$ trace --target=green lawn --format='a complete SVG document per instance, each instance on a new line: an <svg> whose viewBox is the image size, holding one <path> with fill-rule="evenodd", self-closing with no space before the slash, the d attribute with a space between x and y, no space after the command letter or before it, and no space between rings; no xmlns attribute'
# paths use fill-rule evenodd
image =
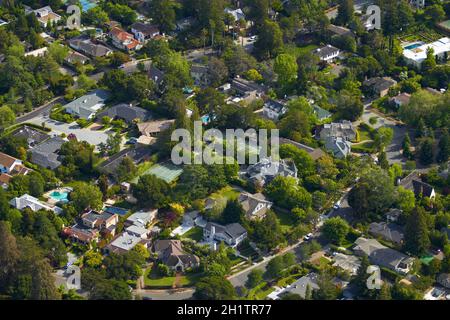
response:
<svg viewBox="0 0 450 320"><path fill-rule="evenodd" d="M318 48L318 46L313 44L301 47L291 44L292 45L286 45L283 49L283 53L285 53L298 57L303 54L311 52L313 50Z"/></svg>
<svg viewBox="0 0 450 320"><path fill-rule="evenodd" d="M146 288L171 288L174 283L176 278L175 276L167 277L161 277L151 270L153 268L148 268L145 272L144 281ZM182 276L180 282L183 287L193 286L192 285L199 280L202 275L201 273L197 273L193 274L189 273Z"/></svg>
<svg viewBox="0 0 450 320"><path fill-rule="evenodd" d="M361 126L358 127L359 136L359 140L361 141L372 140L372 136L370 132L368 130Z"/></svg>
<svg viewBox="0 0 450 320"><path fill-rule="evenodd" d="M288 211L280 210L274 210L280 222L280 225L283 232L288 231L290 231L295 224L295 221L292 214Z"/></svg>
<svg viewBox="0 0 450 320"><path fill-rule="evenodd" d="M373 141L369 141L361 144L356 145L354 143L351 148L353 152L358 153L373 153L374 151L374 143Z"/></svg>
<svg viewBox="0 0 450 320"><path fill-rule="evenodd" d="M224 199L230 200L237 199L240 193L240 191L235 189L230 186L226 186L220 190L210 195L210 198L215 199L226 198Z"/></svg>
<svg viewBox="0 0 450 320"><path fill-rule="evenodd" d="M203 229L199 227L194 227L184 234L181 236L184 238L188 238L198 242L199 241L201 241L203 237Z"/></svg>

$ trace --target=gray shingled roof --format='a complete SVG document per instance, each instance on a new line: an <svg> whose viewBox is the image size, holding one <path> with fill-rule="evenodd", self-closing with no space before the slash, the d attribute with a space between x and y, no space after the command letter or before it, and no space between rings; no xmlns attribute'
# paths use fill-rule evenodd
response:
<svg viewBox="0 0 450 320"><path fill-rule="evenodd" d="M133 120L138 119L141 121L146 121L151 118L151 114L149 111L139 107L129 105L129 104L122 103L109 108L96 115L99 120L105 116L112 118L120 118L125 120L126 122L131 123Z"/></svg>
<svg viewBox="0 0 450 320"><path fill-rule="evenodd" d="M42 167L51 169L55 169L61 165L60 156L57 154L63 144L67 141L63 139L63 138L56 136L46 140L35 147L31 151L31 161L36 164Z"/></svg>

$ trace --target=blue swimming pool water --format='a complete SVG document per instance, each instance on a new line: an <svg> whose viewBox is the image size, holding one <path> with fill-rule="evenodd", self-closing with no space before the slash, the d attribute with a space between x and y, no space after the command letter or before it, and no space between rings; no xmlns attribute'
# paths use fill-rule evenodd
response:
<svg viewBox="0 0 450 320"><path fill-rule="evenodd" d="M69 193L67 192L63 192L55 191L50 194L50 197L59 202L67 202L69 201L68 196Z"/></svg>
<svg viewBox="0 0 450 320"><path fill-rule="evenodd" d="M203 124L209 124L210 120L210 116L209 115L205 115L201 117L201 120Z"/></svg>
<svg viewBox="0 0 450 320"><path fill-rule="evenodd" d="M411 44L407 46L404 47L404 49L408 50L412 50L419 47L423 45L423 43L421 42L416 42L418 43Z"/></svg>
<svg viewBox="0 0 450 320"><path fill-rule="evenodd" d="M97 5L96 1L90 0L80 0L81 5L82 7L82 11L85 12L92 8L96 7Z"/></svg>

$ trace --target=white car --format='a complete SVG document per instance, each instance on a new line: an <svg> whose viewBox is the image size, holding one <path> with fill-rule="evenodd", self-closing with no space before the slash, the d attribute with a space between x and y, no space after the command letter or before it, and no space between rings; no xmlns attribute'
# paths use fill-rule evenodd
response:
<svg viewBox="0 0 450 320"><path fill-rule="evenodd" d="M252 36L248 39L251 41L255 41L257 38L257 36L255 35L253 36Z"/></svg>
<svg viewBox="0 0 450 320"><path fill-rule="evenodd" d="M309 234L305 235L303 239L306 241L309 241L313 236L313 234L311 233L307 233Z"/></svg>
<svg viewBox="0 0 450 320"><path fill-rule="evenodd" d="M338 203L337 201L333 207L333 209L338 210L340 207L341 202L339 200Z"/></svg>

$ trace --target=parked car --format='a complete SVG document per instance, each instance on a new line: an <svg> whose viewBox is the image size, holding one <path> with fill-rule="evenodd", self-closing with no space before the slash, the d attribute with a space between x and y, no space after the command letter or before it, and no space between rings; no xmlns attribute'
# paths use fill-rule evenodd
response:
<svg viewBox="0 0 450 320"><path fill-rule="evenodd" d="M313 236L313 234L311 233L307 233L309 234L305 235L303 239L306 241L309 241Z"/></svg>
<svg viewBox="0 0 450 320"><path fill-rule="evenodd" d="M337 201L333 207L333 209L338 210L340 207L341 202L339 199L338 203Z"/></svg>

